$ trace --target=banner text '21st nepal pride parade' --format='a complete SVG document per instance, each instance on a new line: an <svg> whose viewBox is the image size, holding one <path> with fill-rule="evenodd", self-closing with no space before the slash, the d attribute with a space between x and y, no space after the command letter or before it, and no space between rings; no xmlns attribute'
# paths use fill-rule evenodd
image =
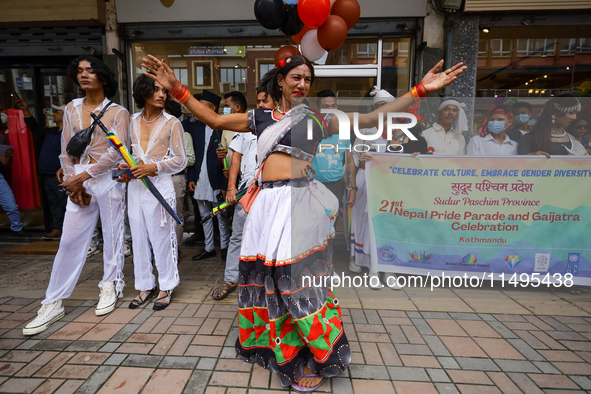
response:
<svg viewBox="0 0 591 394"><path fill-rule="evenodd" d="M591 258L591 251L587 237L591 220L591 164L588 159L568 157L538 158L534 156L492 157L413 157L375 154L368 175L368 198L369 214L375 238L376 259L379 269L412 274L439 271L449 273L484 272L495 274L495 279L506 278L505 274L526 273L572 274L576 284L591 284L591 271L588 265Z"/></svg>

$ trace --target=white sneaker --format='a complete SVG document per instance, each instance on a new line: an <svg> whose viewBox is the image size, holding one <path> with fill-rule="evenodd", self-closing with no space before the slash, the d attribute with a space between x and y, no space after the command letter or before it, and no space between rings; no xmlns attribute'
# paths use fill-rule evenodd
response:
<svg viewBox="0 0 591 394"><path fill-rule="evenodd" d="M87 258L99 253L100 253L100 250L98 246L90 246L87 252Z"/></svg>
<svg viewBox="0 0 591 394"><path fill-rule="evenodd" d="M361 273L362 271L361 267L360 267L355 264L355 260L354 256L352 256L350 257L349 266L349 271L355 273Z"/></svg>
<svg viewBox="0 0 591 394"><path fill-rule="evenodd" d="M380 281L378 273L374 273L370 272L369 275L368 280L368 284L370 288L374 290L378 290L382 288L383 286ZM377 279L372 279L372 278L376 278Z"/></svg>
<svg viewBox="0 0 591 394"><path fill-rule="evenodd" d="M95 310L95 316L101 316L107 314L114 310L117 298L115 286L114 282L103 282L99 300Z"/></svg>
<svg viewBox="0 0 591 394"><path fill-rule="evenodd" d="M398 285L396 276L394 273L390 273L384 272L383 275L383 279L382 279L384 284L394 290L402 290L403 288L402 286Z"/></svg>
<svg viewBox="0 0 591 394"><path fill-rule="evenodd" d="M128 257L132 255L132 249L128 242L125 242L124 253L125 257Z"/></svg>
<svg viewBox="0 0 591 394"><path fill-rule="evenodd" d="M23 335L34 335L42 332L46 330L51 324L65 316L65 311L63 306L61 300L59 300L51 304L42 305L42 306L37 313L37 317L23 328Z"/></svg>

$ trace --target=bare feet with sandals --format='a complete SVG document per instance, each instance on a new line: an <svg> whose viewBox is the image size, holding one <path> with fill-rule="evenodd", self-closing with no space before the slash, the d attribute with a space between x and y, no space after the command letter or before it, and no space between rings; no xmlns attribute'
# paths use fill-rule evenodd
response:
<svg viewBox="0 0 591 394"><path fill-rule="evenodd" d="M146 291L141 291L139 295L129 304L129 309L135 309L149 301L149 299L155 296L157 292L156 286L154 289ZM153 309L157 311L165 309L170 303L172 295L172 290L168 291L160 291L157 298L154 303Z"/></svg>
<svg viewBox="0 0 591 394"><path fill-rule="evenodd" d="M220 284L213 290L212 294L212 298L215 300L222 300L226 298L229 294L237 289L237 285L236 283L228 282L224 282Z"/></svg>
<svg viewBox="0 0 591 394"><path fill-rule="evenodd" d="M306 365L302 371L302 375L297 381L292 384L293 389L299 392L310 392L316 390L323 382L326 379L317 375Z"/></svg>

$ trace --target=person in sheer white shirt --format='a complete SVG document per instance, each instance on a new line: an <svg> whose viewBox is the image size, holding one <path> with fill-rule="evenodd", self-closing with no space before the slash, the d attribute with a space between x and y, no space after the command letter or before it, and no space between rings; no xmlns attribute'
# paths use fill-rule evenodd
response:
<svg viewBox="0 0 591 394"><path fill-rule="evenodd" d="M187 159L183 126L178 119L164 111L164 105L168 97L168 92L157 82L142 74L134 83L133 92L136 105L144 111L133 114L130 123L130 132L132 155L139 164L131 170L136 178L149 177L170 206L176 206L176 196L172 176L185 168L187 164ZM133 241L135 288L141 292L129 305L129 309L135 309L157 293L156 279L152 271L151 250L154 256L155 264L158 271L159 295L153 307L154 311L165 309L170 303L173 289L179 284L176 222L164 209L159 202L143 184L141 179L132 179L129 183L128 195L129 199L129 218Z"/></svg>
<svg viewBox="0 0 591 394"><path fill-rule="evenodd" d="M112 148L99 127L95 127L81 155L73 158L67 151L68 144L75 135L93 124L91 113L98 115L104 110L100 121L127 146L129 114L126 109L108 99L117 93L117 78L100 59L85 55L74 60L68 68L68 75L85 93L85 97L75 99L66 106L63 119L62 152L59 156L65 179L61 185L69 197L67 204L59 250L54 261L50 281L38 316L23 329L23 335L33 335L44 331L54 322L66 315L61 301L71 295L83 269L94 229L100 215L103 231L103 250L104 272L99 287L101 291L95 314L99 316L111 312L115 307L117 296L121 297L124 284L122 271L124 262L124 186L112 180L110 171L123 161L117 151Z"/></svg>
<svg viewBox="0 0 591 394"><path fill-rule="evenodd" d="M455 100L445 100L439 107L437 112L438 116L438 120L431 128L424 130L422 134L427 142L429 148L433 148L433 155L465 155L465 139L462 133L468 130L468 125L464 109L466 104L462 104Z"/></svg>

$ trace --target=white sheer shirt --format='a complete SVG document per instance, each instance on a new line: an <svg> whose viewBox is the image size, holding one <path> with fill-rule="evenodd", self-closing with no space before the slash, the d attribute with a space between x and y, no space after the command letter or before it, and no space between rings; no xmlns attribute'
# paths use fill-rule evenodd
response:
<svg viewBox="0 0 591 394"><path fill-rule="evenodd" d="M120 155L109 143L100 127L96 126L91 136L89 143L80 157L80 164L85 165L91 164L91 159L97 162L85 171L93 178L114 168L123 161ZM66 148L71 138L79 131L83 129L83 111L87 111L83 106L85 98L78 98L70 102L66 107L63 118L63 130L61 138L62 153L59 157L65 178L75 175L74 167L75 159L66 152ZM112 102L100 120L109 131L118 136L123 145L129 146L128 134L129 112L121 106ZM93 112L98 115L110 100L106 98Z"/></svg>
<svg viewBox="0 0 591 394"><path fill-rule="evenodd" d="M151 132L145 152L141 145L141 126L142 112L136 113L131 117L130 128L132 155L137 162L141 161L145 164L157 164L157 174L166 174L173 175L187 167L187 157L183 127L176 117L170 115L163 111L162 115L156 122Z"/></svg>

